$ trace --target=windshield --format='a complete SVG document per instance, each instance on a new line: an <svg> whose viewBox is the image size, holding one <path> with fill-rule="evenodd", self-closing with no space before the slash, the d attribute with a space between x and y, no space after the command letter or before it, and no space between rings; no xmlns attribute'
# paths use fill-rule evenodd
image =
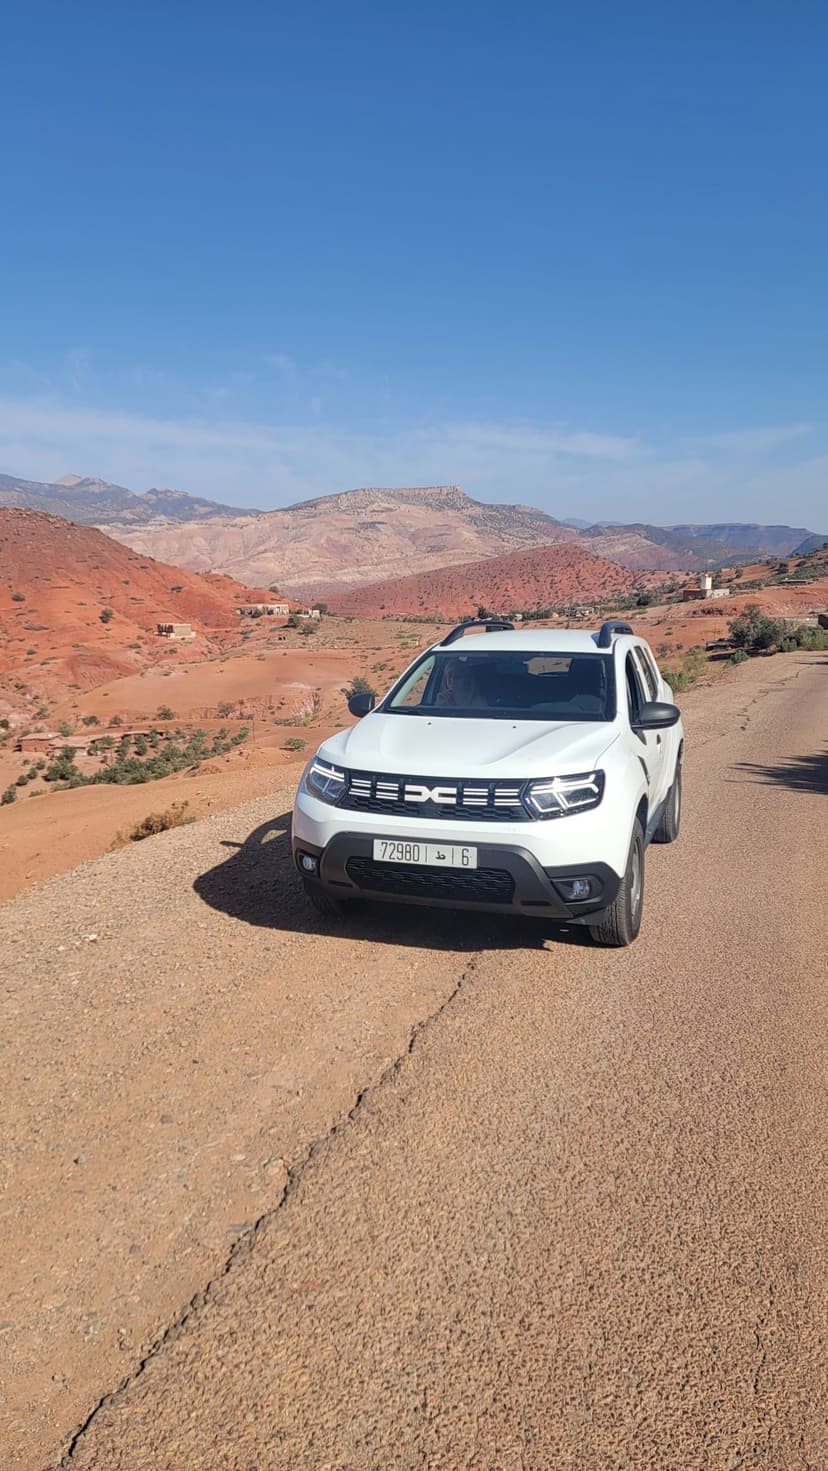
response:
<svg viewBox="0 0 828 1471"><path fill-rule="evenodd" d="M547 721L608 721L615 717L615 697L612 660L608 655L521 651L497 652L462 652L450 650L428 652L395 686L381 707L385 713L472 718L496 718Z"/></svg>

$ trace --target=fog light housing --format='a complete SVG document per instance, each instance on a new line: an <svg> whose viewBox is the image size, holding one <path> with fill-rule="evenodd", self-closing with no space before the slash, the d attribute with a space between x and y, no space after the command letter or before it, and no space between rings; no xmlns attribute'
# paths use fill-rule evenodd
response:
<svg viewBox="0 0 828 1471"><path fill-rule="evenodd" d="M316 874L318 867L318 861L316 857L303 852L300 856L300 864L303 871L312 874Z"/></svg>
<svg viewBox="0 0 828 1471"><path fill-rule="evenodd" d="M556 879L556 886L564 899L571 902L582 901L593 897L595 890L595 883L593 879L587 876L568 879Z"/></svg>

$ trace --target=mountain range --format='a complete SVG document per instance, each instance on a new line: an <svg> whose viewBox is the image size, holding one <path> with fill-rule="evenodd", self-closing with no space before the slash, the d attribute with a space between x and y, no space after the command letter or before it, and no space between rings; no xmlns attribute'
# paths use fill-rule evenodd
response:
<svg viewBox="0 0 828 1471"><path fill-rule="evenodd" d="M0 475L0 507L24 506L95 526L141 553L194 571L222 571L249 585L278 585L283 592L310 594L336 585L351 586L467 563L553 543L577 543L595 554L635 571L694 571L807 551L822 544L826 537L802 527L724 523L659 527L647 523L586 525L567 523L525 504L487 504L470 498L459 486L364 488L320 497L273 511L242 509L160 487L140 494L98 479L71 475L49 484Z"/></svg>
<svg viewBox="0 0 828 1471"><path fill-rule="evenodd" d="M241 517L259 515L257 511L224 505L168 488L154 488L141 494L94 477L67 475L54 482L46 483L0 474L0 508L28 508L61 516L80 524L140 525L160 520L176 522L226 516Z"/></svg>

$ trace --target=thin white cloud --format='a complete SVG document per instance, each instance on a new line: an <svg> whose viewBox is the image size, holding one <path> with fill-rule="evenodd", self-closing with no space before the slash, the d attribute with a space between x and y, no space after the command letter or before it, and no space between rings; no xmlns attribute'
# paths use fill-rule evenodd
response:
<svg viewBox="0 0 828 1471"><path fill-rule="evenodd" d="M807 423L797 423L789 425L759 427L723 433L705 437L701 443L710 447L740 454L762 453L812 433L815 426Z"/></svg>

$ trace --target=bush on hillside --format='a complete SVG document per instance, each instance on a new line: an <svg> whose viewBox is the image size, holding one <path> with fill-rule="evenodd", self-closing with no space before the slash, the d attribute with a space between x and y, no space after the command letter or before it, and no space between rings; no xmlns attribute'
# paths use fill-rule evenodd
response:
<svg viewBox="0 0 828 1471"><path fill-rule="evenodd" d="M356 674L351 680L348 686L342 688L341 693L348 699L358 694L369 694L376 696L376 689L363 676Z"/></svg>
<svg viewBox="0 0 828 1471"><path fill-rule="evenodd" d="M173 803L166 811L155 813L150 813L130 830L128 838L132 841L139 841L147 837L185 825L193 823L196 819L187 813L188 801L180 803Z"/></svg>

